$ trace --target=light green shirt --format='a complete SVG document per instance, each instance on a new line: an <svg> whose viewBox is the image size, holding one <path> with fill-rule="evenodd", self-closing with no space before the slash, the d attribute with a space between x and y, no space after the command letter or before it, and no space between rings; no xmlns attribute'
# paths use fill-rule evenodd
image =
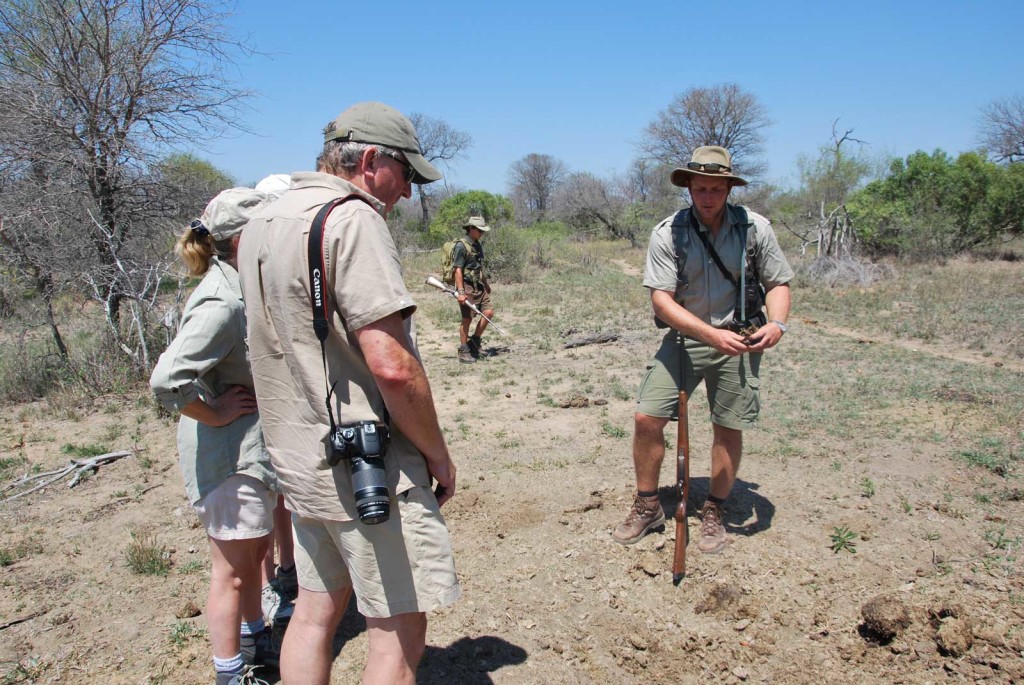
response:
<svg viewBox="0 0 1024 685"><path fill-rule="evenodd" d="M672 224L677 214L667 218L653 229L649 243L643 285L649 288L671 292L685 309L713 327L722 327L732 320L736 302L736 288L723 275L691 227L688 216L689 208L683 208L678 215L684 220L681 237L685 256L682 272L685 277L677 294L678 273L675 247L672 234ZM761 284L768 290L793 280L793 272L778 243L769 221L757 213L747 210L748 219L753 225L747 230L754 231L755 259ZM698 229L705 233L724 264L738 282L745 251L744 235L740 225L740 214L733 205L727 205L726 219L712 242L708 228L698 222Z"/></svg>
<svg viewBox="0 0 1024 685"><path fill-rule="evenodd" d="M150 379L150 384L160 404L176 412L199 397L208 402L218 397L233 385L254 387L245 340L246 322L237 271L225 262L214 258L209 270L190 297L184 310L178 334L159 359ZM255 477L276 490L277 485L264 444L259 413L243 415L224 427L207 426L183 415L179 422L177 436L180 465L189 502L194 504L218 486L229 476L236 473Z"/></svg>

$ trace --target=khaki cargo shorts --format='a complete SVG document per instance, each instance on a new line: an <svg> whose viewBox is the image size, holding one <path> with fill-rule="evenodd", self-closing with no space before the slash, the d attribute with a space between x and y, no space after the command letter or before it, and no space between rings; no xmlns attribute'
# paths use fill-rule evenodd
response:
<svg viewBox="0 0 1024 685"><path fill-rule="evenodd" d="M492 305L490 292L486 291L482 285L478 288L471 283L464 283L467 300L476 306L482 311L486 312L487 310L492 309ZM464 304L460 304L461 314L463 318L470 318L477 315L469 307Z"/></svg>
<svg viewBox="0 0 1024 685"><path fill-rule="evenodd" d="M685 353L679 343L678 333L670 332L663 340L640 385L636 411L649 416L665 418L677 418L681 367L679 354L683 354L682 369L685 374L687 396L691 395L700 382L704 381L713 423L732 429L743 430L752 427L759 413L759 369L762 353L749 353L734 357L722 354L705 343L685 338Z"/></svg>
<svg viewBox="0 0 1024 685"><path fill-rule="evenodd" d="M383 523L368 526L357 521L335 521L307 518L293 513L295 556L299 584L303 589L324 592L352 586L360 613L367 617L384 618L406 613L427 612L453 603L460 594L449 533L433 493L428 487L415 487L392 498L390 519Z"/></svg>

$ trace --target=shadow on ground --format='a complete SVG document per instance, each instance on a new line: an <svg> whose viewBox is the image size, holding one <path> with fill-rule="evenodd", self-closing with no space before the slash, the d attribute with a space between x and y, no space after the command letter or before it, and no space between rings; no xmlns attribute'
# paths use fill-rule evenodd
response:
<svg viewBox="0 0 1024 685"><path fill-rule="evenodd" d="M417 682L421 685L448 685L455 683L462 685L494 685L490 674L504 667L523 663L527 657L526 650L499 637L493 636L481 636L479 637L465 637L444 648L428 646L417 673Z"/></svg>
<svg viewBox="0 0 1024 685"><path fill-rule="evenodd" d="M758 492L759 484L737 479L725 504L724 524L729 534L749 536L770 529L775 512L774 504ZM687 515L697 517L709 493L710 479L706 477L690 479L689 498L687 505ZM674 517L678 501L676 485L672 485L659 488L659 498L667 519Z"/></svg>

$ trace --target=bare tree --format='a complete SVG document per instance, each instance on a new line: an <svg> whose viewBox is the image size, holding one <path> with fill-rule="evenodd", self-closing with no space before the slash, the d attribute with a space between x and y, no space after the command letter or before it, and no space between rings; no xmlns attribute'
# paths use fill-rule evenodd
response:
<svg viewBox="0 0 1024 685"><path fill-rule="evenodd" d="M0 204L7 243L21 245L21 258L47 271L47 283L76 281L104 304L109 326L119 345L141 363L146 361L145 342L138 337L139 321L122 328L119 312L124 298L143 304L153 275L143 275L156 260L152 252L154 232L166 231L166 218L174 212L163 199L161 176L155 166L166 152L181 142L193 145L236 125L238 108L248 93L233 86L226 75L234 53L248 48L228 37L224 26L231 7L217 0L66 0L59 1L7 0L0 9L0 165L9 183L19 186L20 207L11 206L5 196ZM45 213L49 225L63 231L62 248L39 260L49 247L39 240L39 214L23 211L33 206ZM166 235L160 235L161 247L166 251Z"/></svg>
<svg viewBox="0 0 1024 685"><path fill-rule="evenodd" d="M1009 163L1024 162L1024 95L1016 95L992 102L983 109L979 139L996 161Z"/></svg>
<svg viewBox="0 0 1024 685"><path fill-rule="evenodd" d="M511 198L517 206L517 216L528 216L534 221L539 221L544 219L556 191L568 174L568 168L564 162L546 154L531 153L512 163L508 172L508 180Z"/></svg>
<svg viewBox="0 0 1024 685"><path fill-rule="evenodd" d="M678 166L690 160L693 149L705 145L718 145L729 149L734 161L733 172L754 181L759 181L765 173L766 165L761 158L763 151L763 130L771 124L765 109L756 96L743 90L736 84L722 84L711 87L694 87L677 96L647 127L641 146L648 156L667 165Z"/></svg>
<svg viewBox="0 0 1024 685"><path fill-rule="evenodd" d="M635 248L637 244L635 225L628 222L629 199L621 192L621 186L613 181L602 179L586 172L578 172L570 175L556 193L556 203L558 215L570 226L583 230L589 230L595 227L603 229L612 238L627 238Z"/></svg>
<svg viewBox="0 0 1024 685"><path fill-rule="evenodd" d="M444 121L415 111L409 116L418 136L422 155L435 166L451 169L455 160L464 158L473 144L472 137L467 133L457 130ZM419 197L422 216L421 230L426 230L429 225L431 201L436 193L427 185L416 185L417 193Z"/></svg>

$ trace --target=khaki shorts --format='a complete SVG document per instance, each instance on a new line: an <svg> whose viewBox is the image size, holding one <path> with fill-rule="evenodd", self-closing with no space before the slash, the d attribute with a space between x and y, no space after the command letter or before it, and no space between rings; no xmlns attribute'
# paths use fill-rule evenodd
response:
<svg viewBox="0 0 1024 685"><path fill-rule="evenodd" d="M482 311L486 311L492 308L490 292L486 291L482 286L478 288L474 287L472 283L464 282L467 300L476 306ZM464 304L460 304L461 314L463 318L471 318L477 315L469 307Z"/></svg>
<svg viewBox="0 0 1024 685"><path fill-rule="evenodd" d="M704 380L713 423L732 429L742 430L752 427L759 413L759 369L762 353L749 353L734 357L722 354L702 342L686 339L683 363L685 371L687 396L690 396L699 383ZM678 402L681 348L676 332L665 336L640 386L636 411L653 417L674 418L678 417Z"/></svg>
<svg viewBox="0 0 1024 685"><path fill-rule="evenodd" d="M197 502L192 505L210 538L227 541L259 538L271 534L274 526L273 515L277 502L278 495L257 478L241 474L232 474L215 489Z"/></svg>
<svg viewBox="0 0 1024 685"><path fill-rule="evenodd" d="M330 521L303 517L293 513L293 530L295 538L295 559L299 583L303 589L325 592L352 586L360 613L367 617L384 618L406 613L430 611L453 603L460 594L449 533L432 490L425 487L415 487L391 499L391 517L384 523L369 526L356 521Z"/></svg>

